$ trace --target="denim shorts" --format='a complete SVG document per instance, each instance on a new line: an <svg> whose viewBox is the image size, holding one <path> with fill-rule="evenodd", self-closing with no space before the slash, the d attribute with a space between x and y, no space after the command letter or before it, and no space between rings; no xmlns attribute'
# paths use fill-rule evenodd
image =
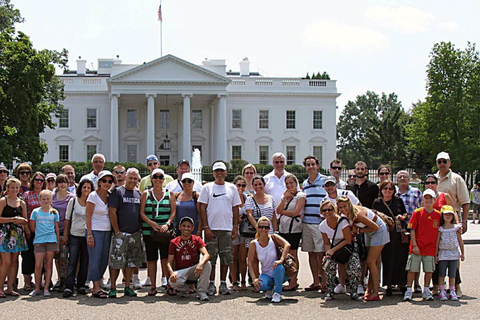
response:
<svg viewBox="0 0 480 320"><path fill-rule="evenodd" d="M367 247L371 247L384 245L390 242L390 236L387 228L384 222L381 218L377 216L375 223L380 227L377 231L370 233L365 233L365 244Z"/></svg>

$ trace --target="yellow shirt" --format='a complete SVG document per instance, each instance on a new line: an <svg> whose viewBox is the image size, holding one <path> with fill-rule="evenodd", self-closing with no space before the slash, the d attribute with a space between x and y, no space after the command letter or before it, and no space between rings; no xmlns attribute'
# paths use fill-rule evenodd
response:
<svg viewBox="0 0 480 320"><path fill-rule="evenodd" d="M143 178L142 179L139 186L140 191L143 193L143 191L151 188L152 186L150 175L148 175ZM164 180L162 186L163 188L170 182L174 180L173 177L167 174L164 174Z"/></svg>
<svg viewBox="0 0 480 320"><path fill-rule="evenodd" d="M447 193L452 197L453 201L453 207L457 212L461 212L461 207L463 204L470 203L470 197L468 189L466 184L463 178L459 175L451 171L451 168L448 173L444 177L440 177L439 172L437 172L438 181L437 190L439 192L443 192Z"/></svg>

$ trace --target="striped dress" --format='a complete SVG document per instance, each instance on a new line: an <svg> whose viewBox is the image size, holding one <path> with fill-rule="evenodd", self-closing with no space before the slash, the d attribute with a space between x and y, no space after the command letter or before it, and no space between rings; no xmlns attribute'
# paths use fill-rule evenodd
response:
<svg viewBox="0 0 480 320"><path fill-rule="evenodd" d="M153 189L149 189L148 191L145 209L145 214L150 220L154 221L159 225L165 225L169 219L170 213L170 193L164 190L164 196L159 201L154 197ZM150 236L152 230L149 224L143 221L142 222L142 234Z"/></svg>

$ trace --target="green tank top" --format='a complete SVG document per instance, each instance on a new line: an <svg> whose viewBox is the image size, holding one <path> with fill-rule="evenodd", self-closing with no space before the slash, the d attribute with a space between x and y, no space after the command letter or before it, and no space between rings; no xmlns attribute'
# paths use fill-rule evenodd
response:
<svg viewBox="0 0 480 320"><path fill-rule="evenodd" d="M156 222L157 224L162 225L166 224L170 215L170 192L164 190L164 197L159 201L156 200L153 195L153 190L149 189L147 194L147 198L145 208L145 215L151 220ZM143 221L142 222L142 235L150 235L152 230L149 224Z"/></svg>

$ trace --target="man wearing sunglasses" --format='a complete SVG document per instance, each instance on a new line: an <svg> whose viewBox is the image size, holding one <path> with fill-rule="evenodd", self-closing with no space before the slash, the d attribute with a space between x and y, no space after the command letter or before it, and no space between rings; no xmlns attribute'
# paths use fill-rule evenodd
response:
<svg viewBox="0 0 480 320"><path fill-rule="evenodd" d="M338 159L334 159L330 164L330 168L329 170L331 174L331 176L335 177L337 188L342 190L346 189L347 185L347 183L339 178L342 171L342 161Z"/></svg>
<svg viewBox="0 0 480 320"><path fill-rule="evenodd" d="M68 180L68 191L74 194L76 193L76 188L77 186L75 182L75 171L74 166L66 164L68 165L64 165L61 169L61 174L63 174L67 176Z"/></svg>
<svg viewBox="0 0 480 320"><path fill-rule="evenodd" d="M93 182L95 188L97 187L98 175L104 168L105 162L105 156L102 154L94 154L96 155L93 155L91 162L92 160L93 171L88 174L84 175L80 180L81 181L87 179Z"/></svg>
<svg viewBox="0 0 480 320"><path fill-rule="evenodd" d="M182 191L183 190L183 186L181 182L182 176L186 173L190 173L191 170L189 161L185 159L183 159L178 162L176 172L177 172L177 176L178 178L171 182L166 185L165 188L166 189L174 193L175 194ZM200 182L196 182L193 186L193 191L198 192L196 193L200 194L202 187L201 183Z"/></svg>
<svg viewBox="0 0 480 320"><path fill-rule="evenodd" d="M126 170L124 166L119 164L118 164L113 168L113 172L112 173L116 179L116 183L115 187L119 187L125 185L126 181Z"/></svg>
<svg viewBox="0 0 480 320"><path fill-rule="evenodd" d="M146 190L152 188L151 175L154 169L155 169L160 167L160 163L156 155L150 155L146 157L146 165L150 173L141 180L140 183L139 188L142 193ZM164 174L164 181L162 185L163 188L165 188L167 184L173 181L173 177L167 174Z"/></svg>

